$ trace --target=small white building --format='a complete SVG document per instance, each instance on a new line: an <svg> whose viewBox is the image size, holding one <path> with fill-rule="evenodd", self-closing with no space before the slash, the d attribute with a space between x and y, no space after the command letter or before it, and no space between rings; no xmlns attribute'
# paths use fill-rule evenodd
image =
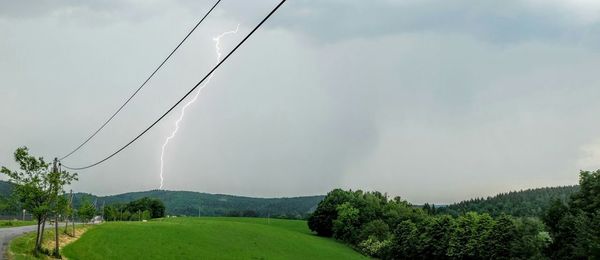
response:
<svg viewBox="0 0 600 260"><path fill-rule="evenodd" d="M93 224L98 224L103 222L103 217L99 215L94 217L93 217L90 222Z"/></svg>

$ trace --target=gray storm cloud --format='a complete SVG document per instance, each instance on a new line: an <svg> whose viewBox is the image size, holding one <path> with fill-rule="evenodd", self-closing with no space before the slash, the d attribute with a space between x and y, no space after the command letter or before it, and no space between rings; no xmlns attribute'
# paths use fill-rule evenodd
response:
<svg viewBox="0 0 600 260"><path fill-rule="evenodd" d="M171 142L166 156L165 185L167 189L188 190L267 197L322 194L335 187L375 189L404 197L414 202L448 202L515 189L575 183L579 169L599 166L598 142L600 126L596 69L600 64L598 49L600 21L594 14L600 7L594 3L551 1L509 1L473 4L469 1L296 1L289 1L277 15L219 70L196 104L190 107L176 139ZM0 165L14 166L10 154L21 144L48 158L61 155L79 143L113 111L193 25L211 3L207 1L108 1L85 3L77 1L44 1L36 5L18 1L1 1L0 16L0 156ZM203 76L215 60L212 37L241 23L240 34L245 34L275 3L271 1L224 1L222 5L119 118L68 163L75 165L85 164L106 155L138 133ZM176 117L172 116L118 157L94 169L83 171L73 189L100 194L108 194L157 188L160 148ZM222 42L226 51L241 37L237 35Z"/></svg>

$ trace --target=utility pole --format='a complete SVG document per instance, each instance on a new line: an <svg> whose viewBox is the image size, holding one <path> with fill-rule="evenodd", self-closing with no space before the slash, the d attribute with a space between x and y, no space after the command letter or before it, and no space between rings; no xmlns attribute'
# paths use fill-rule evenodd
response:
<svg viewBox="0 0 600 260"><path fill-rule="evenodd" d="M52 184L54 185L53 190L54 196L56 196L55 215L55 249L54 254L56 257L60 256L59 251L59 240L58 223L59 219L58 202L58 195L59 197L58 190L59 175L58 162L58 158L54 158L53 167L54 178L56 178L52 181L56 183Z"/></svg>
<svg viewBox="0 0 600 260"><path fill-rule="evenodd" d="M72 188L70 191L69 202L67 208L68 206L68 208L66 212L65 221L65 234L68 234L68 227L69 217L73 217L71 216L68 216L70 215L66 213L70 213L72 215L73 215L72 201L73 199L72 192Z"/></svg>

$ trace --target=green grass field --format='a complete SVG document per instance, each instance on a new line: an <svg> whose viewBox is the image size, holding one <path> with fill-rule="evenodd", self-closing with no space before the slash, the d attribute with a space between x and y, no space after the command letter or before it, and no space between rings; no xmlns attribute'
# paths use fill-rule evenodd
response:
<svg viewBox="0 0 600 260"><path fill-rule="evenodd" d="M12 220L0 220L0 228L5 228L22 226L35 225L38 223L35 221L30 221Z"/></svg>
<svg viewBox="0 0 600 260"><path fill-rule="evenodd" d="M100 225L89 230L80 239L64 248L62 253L69 259L365 259L362 255L345 245L331 239L316 236L310 233L305 221L250 218L172 218L146 222L111 222Z"/></svg>

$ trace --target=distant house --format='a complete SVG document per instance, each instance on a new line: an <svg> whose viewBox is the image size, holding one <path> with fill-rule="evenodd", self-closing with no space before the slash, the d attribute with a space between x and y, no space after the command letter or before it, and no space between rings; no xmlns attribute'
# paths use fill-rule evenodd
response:
<svg viewBox="0 0 600 260"><path fill-rule="evenodd" d="M102 216L98 215L99 216L94 216L96 217L92 218L90 222L93 224L98 224L103 222L104 221Z"/></svg>

